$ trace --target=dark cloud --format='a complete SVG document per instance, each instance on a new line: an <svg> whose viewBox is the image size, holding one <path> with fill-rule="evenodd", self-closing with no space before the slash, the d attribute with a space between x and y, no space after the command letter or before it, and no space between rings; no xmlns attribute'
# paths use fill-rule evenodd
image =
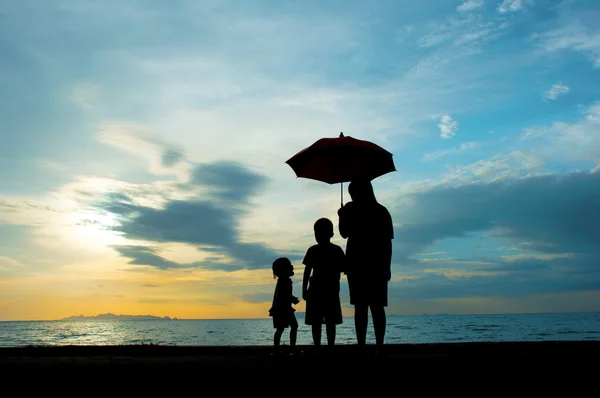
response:
<svg viewBox="0 0 600 398"><path fill-rule="evenodd" d="M128 264L146 265L162 269L178 268L182 268L182 265L177 263L166 260L158 255L156 250L152 248L144 246L135 246L114 246L115 250L125 257L131 258Z"/></svg>
<svg viewBox="0 0 600 398"><path fill-rule="evenodd" d="M551 269L549 262L549 260L537 259L533 258L526 261L507 261L491 266L483 268L486 272L518 272L522 273L527 272L534 272L536 276L538 271L546 271Z"/></svg>
<svg viewBox="0 0 600 398"><path fill-rule="evenodd" d="M214 192L223 199L234 201L245 201L251 196L256 194L262 190L267 182L267 178L261 175L255 173L234 162L226 162L224 161L211 164L198 165L191 174L190 184L200 185L213 188Z"/></svg>
<svg viewBox="0 0 600 398"><path fill-rule="evenodd" d="M496 265L477 269L483 274L451 277L442 274L428 273L421 277L394 282L390 286L390 298L435 299L443 299L477 297L512 298L540 294L549 294L579 291L597 291L600 287L600 269L585 266L579 270L572 270L573 259L562 258L545 261L544 263L534 259L527 259L503 262L498 260Z"/></svg>
<svg viewBox="0 0 600 398"><path fill-rule="evenodd" d="M121 224L113 229L130 239L161 243L176 242L194 245L206 252L214 252L215 256L198 263L181 265L165 260L153 250L142 246L122 246L116 249L124 256L131 258L131 264L143 264L163 268L199 266L209 269L219 269L229 271L247 268L252 269L270 267L273 259L281 255L260 242L242 242L239 231L240 218L244 216L251 196L260 193L267 179L256 174L235 163L222 162L215 164L198 166L193 173L192 183L216 189L214 196L186 201L180 200L168 202L160 209L141 206L132 204L127 195L119 194L111 196L109 202L102 204L102 209L120 216ZM234 263L226 262L219 256L223 255L234 259Z"/></svg>
<svg viewBox="0 0 600 398"><path fill-rule="evenodd" d="M165 149L163 153L162 152L161 161L162 165L168 168L173 166L183 159L184 155L182 151L175 149Z"/></svg>
<svg viewBox="0 0 600 398"><path fill-rule="evenodd" d="M529 249L545 253L571 253L600 255L600 210L600 173L579 172L566 175L547 175L449 187L441 185L428 191L416 193L410 198L412 205L391 208L395 222L402 224L396 228L394 257L397 262L404 262L440 239L455 237L463 237L470 233L494 230L495 236L516 244L526 242Z"/></svg>
<svg viewBox="0 0 600 398"><path fill-rule="evenodd" d="M395 298L417 298L421 299L471 297L520 297L533 294L547 294L577 291L598 291L600 287L600 210L600 173L578 172L565 175L547 175L451 187L441 186L412 195L410 203L401 207L390 208L397 224L394 245L394 264L409 265L396 270L415 271L413 278L393 283L390 292ZM430 262L419 262L414 256L437 242L447 238L468 237L475 233L483 233L493 231L488 237L507 241L519 249L513 257L476 256L454 260L436 259ZM459 273L464 270L465 276L447 276L446 272L421 274L425 269L452 269Z"/></svg>
<svg viewBox="0 0 600 398"><path fill-rule="evenodd" d="M125 234L127 238L159 242L178 242L198 245L229 246L234 243L237 235L235 228L237 223L236 218L239 212L234 209L221 208L211 202L195 201L174 201L166 204L165 208L157 209L122 203L113 204L106 210L128 217L116 230Z"/></svg>

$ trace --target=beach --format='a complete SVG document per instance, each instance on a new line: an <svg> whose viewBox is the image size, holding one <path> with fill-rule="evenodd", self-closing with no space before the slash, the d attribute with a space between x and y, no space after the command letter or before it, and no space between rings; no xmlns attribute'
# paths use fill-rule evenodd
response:
<svg viewBox="0 0 600 398"><path fill-rule="evenodd" d="M355 345L339 345L330 350L317 351L311 346L298 346L300 352L293 355L272 355L272 346L170 346L148 345L116 346L33 346L0 348L0 367L5 380L10 380L10 374L75 375L91 377L97 379L103 377L113 378L142 373L151 382L153 376L160 376L162 380L177 378L182 381L185 374L200 375L204 378L230 376L249 378L301 377L303 372L325 379L336 373L351 381L355 377L387 376L407 378L430 376L436 378L453 375L488 377L500 377L505 384L523 380L531 382L536 377L543 377L546 386L552 375L561 375L561 382L568 382L571 376L590 381L595 380L598 369L597 361L600 356L600 341L543 341L539 342L488 342L413 344L387 344L383 352L376 353L371 345L366 353L358 353Z"/></svg>

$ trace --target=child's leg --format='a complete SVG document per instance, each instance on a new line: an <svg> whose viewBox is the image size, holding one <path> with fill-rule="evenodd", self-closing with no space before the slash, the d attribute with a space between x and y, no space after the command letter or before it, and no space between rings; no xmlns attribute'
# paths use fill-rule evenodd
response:
<svg viewBox="0 0 600 398"><path fill-rule="evenodd" d="M328 346L334 346L336 338L336 324L332 323L328 323L330 324L326 324L326 330Z"/></svg>
<svg viewBox="0 0 600 398"><path fill-rule="evenodd" d="M312 332L313 342L315 347L320 347L321 343L321 340L322 328L321 324L313 324L312 327Z"/></svg>
<svg viewBox="0 0 600 398"><path fill-rule="evenodd" d="M295 348L297 336L298 324L295 314L292 314L290 321L290 346Z"/></svg>
<svg viewBox="0 0 600 398"><path fill-rule="evenodd" d="M274 335L274 345L275 349L279 348L282 335L285 329L286 328L281 327L279 328L277 328Z"/></svg>

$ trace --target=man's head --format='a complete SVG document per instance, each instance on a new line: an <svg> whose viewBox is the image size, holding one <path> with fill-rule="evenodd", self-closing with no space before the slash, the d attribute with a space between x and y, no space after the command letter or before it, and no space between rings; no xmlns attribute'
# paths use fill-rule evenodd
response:
<svg viewBox="0 0 600 398"><path fill-rule="evenodd" d="M353 201L374 201L375 197L372 185L370 181L366 180L355 180L350 183L348 187L348 191Z"/></svg>

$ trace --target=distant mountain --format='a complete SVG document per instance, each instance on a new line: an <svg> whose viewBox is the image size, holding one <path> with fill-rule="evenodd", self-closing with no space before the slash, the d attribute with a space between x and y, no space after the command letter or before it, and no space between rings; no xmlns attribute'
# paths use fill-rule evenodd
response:
<svg viewBox="0 0 600 398"><path fill-rule="evenodd" d="M150 315L117 315L110 313L101 314L94 316L83 316L85 315L71 316L60 320L93 320L91 319L100 320L178 320L178 318L171 318L167 316L161 317L154 316Z"/></svg>

